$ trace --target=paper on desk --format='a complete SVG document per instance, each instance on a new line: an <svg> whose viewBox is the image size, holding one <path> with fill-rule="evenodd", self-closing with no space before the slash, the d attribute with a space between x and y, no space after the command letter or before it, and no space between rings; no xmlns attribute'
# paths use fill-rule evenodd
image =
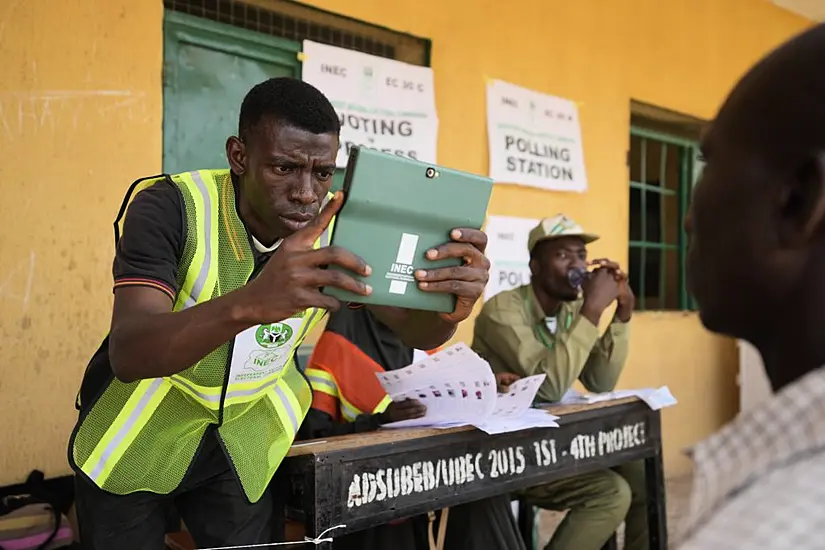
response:
<svg viewBox="0 0 825 550"><path fill-rule="evenodd" d="M481 423L475 424L475 427L491 435L503 433L508 433L535 428L544 428L559 427L557 422L558 417L551 414L545 410L530 408L519 415L503 416L493 416Z"/></svg>
<svg viewBox="0 0 825 550"><path fill-rule="evenodd" d="M546 377L545 373L521 379L510 385L507 392L498 394L495 408L489 418L474 424L478 429L492 435L541 427L558 427L557 417L541 410L531 408L538 390Z"/></svg>
<svg viewBox="0 0 825 550"><path fill-rule="evenodd" d="M498 394L496 401L496 406L492 412L492 416L504 418L523 415L530 408L541 385L546 377L545 373L520 379L509 386L507 392Z"/></svg>
<svg viewBox="0 0 825 550"><path fill-rule="evenodd" d="M594 403L630 397L637 397L642 400L653 410L658 410L665 407L674 405L678 403L666 385L659 388L649 388L630 390L617 390L612 392L585 394L579 392L572 388L565 393L560 403L566 404L577 403Z"/></svg>
<svg viewBox="0 0 825 550"><path fill-rule="evenodd" d="M583 394L574 388L569 388L558 403L567 404L586 403L586 401Z"/></svg>
<svg viewBox="0 0 825 550"><path fill-rule="evenodd" d="M495 378L488 364L464 344L460 343L445 349L403 369L376 374L384 389L394 401L402 401L407 398L416 399L427 407L425 417L387 424L384 428L431 427L467 425L491 415L496 405L496 387Z"/></svg>
<svg viewBox="0 0 825 550"><path fill-rule="evenodd" d="M489 417L481 421L457 423L443 423L433 427L446 429L466 425L472 425L491 435L541 427L558 427L557 422L558 418L544 410L530 408L537 392L546 377L542 374L521 379L509 386L508 392L498 394L496 398L496 405Z"/></svg>
<svg viewBox="0 0 825 550"><path fill-rule="evenodd" d="M528 377L517 381L511 385L506 393L497 394L495 378L488 363L463 344L456 344L400 370L376 374L380 383L394 401L401 401L408 398L416 399L428 408L423 418L385 424L385 428L424 427L446 428L473 425L489 433L500 433L536 427L557 427L554 417L542 411L529 413L537 392L545 378L544 374Z"/></svg>

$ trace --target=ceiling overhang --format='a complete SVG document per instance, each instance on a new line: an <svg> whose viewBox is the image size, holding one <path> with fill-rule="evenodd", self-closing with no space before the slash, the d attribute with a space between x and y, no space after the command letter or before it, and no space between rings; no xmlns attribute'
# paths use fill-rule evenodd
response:
<svg viewBox="0 0 825 550"><path fill-rule="evenodd" d="M825 0L771 0L774 4L804 17L812 21L819 22L825 22Z"/></svg>

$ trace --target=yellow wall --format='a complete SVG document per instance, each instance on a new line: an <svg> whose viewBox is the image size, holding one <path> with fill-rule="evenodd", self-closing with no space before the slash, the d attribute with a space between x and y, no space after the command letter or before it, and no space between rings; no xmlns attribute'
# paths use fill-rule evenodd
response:
<svg viewBox="0 0 825 550"><path fill-rule="evenodd" d="M65 443L74 419L73 400L84 367L105 332L109 321L112 245L111 222L126 187L135 177L158 172L161 165L161 120L162 0L80 2L81 7L56 6L52 0L10 0L0 5L0 190L0 400L4 404L0 435L0 485L18 481L34 466L52 475L66 474ZM536 217L564 211L604 237L592 251L626 261L628 199L626 157L630 98L704 118L711 118L720 100L742 72L764 52L809 23L760 0L511 0L424 0L394 3L389 10L386 0L316 0L318 7L431 39L440 122L439 161L447 165L484 174L487 168L484 78L497 78L580 102L590 192L566 195L514 187L496 187L490 213ZM671 473L684 471L688 463L678 456L680 449L714 430L736 412L736 352L732 342L707 335L693 315L648 313L635 317L631 357L621 384L626 387L668 384L682 403L665 412L666 457ZM471 339L469 323L459 332L460 339Z"/></svg>
<svg viewBox="0 0 825 550"><path fill-rule="evenodd" d="M7 0L0 3L0 194L0 337L0 485L23 481L29 470L40 467L50 476L67 473L66 442L76 415L73 405L81 374L108 327L111 301L112 222L129 182L138 177L161 171L161 121L162 1L101 0L66 3L49 0Z"/></svg>

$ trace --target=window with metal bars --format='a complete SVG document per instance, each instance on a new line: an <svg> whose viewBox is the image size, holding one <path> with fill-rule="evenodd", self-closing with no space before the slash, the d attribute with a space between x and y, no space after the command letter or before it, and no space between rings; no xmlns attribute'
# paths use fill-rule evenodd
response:
<svg viewBox="0 0 825 550"><path fill-rule="evenodd" d="M638 310L681 310L692 309L692 302L685 286L685 254L687 241L683 226L692 187L700 168L697 158L697 142L666 133L632 125L630 138L629 165L630 170L629 261L628 271Z"/></svg>
<svg viewBox="0 0 825 550"><path fill-rule="evenodd" d="M422 66L429 66L431 44L429 40L360 21L287 0L163 0L167 13L167 26L182 21L190 21L185 25L192 26L194 21L205 20L236 28L237 33L221 31L223 48L247 32L247 42L251 41L260 46L259 41L250 39L249 34L260 33L275 37L269 46L276 48L289 40L299 46L304 39ZM182 97L186 86L199 86L195 79L180 79L179 83L167 82L167 66L165 61L164 72L164 125L181 135L164 134L164 170L187 169L195 157L214 166L222 165L223 153L221 148L202 143L183 146L188 135L204 135L203 128L196 128L192 118L181 120L178 104L192 105L192 96L201 102L207 101L199 91L190 92L190 97ZM192 32L184 32L182 36L167 36L166 54L175 49L175 40L187 41ZM229 101L229 90L224 90L224 96L207 98L213 103L222 99L227 101L227 108L234 113L236 97ZM340 189L343 184L344 170L338 169L333 180L332 190ZM224 52L230 55L240 46L233 44ZM207 56L198 54L197 58L203 63ZM212 160L205 158L206 151L211 151ZM301 76L298 67L292 76ZM172 59L170 65L174 66L179 61ZM263 53L266 59L274 52ZM174 101L178 96L182 98L178 103ZM254 58L261 59L260 52Z"/></svg>
<svg viewBox="0 0 825 550"><path fill-rule="evenodd" d="M266 34L297 41L308 40L418 65L430 66L430 40L402 33L287 0L164 0L164 5L167 9Z"/></svg>

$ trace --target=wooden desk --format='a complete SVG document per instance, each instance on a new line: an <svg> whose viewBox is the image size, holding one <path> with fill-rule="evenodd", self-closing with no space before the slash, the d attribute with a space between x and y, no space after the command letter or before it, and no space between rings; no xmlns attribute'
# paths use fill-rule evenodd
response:
<svg viewBox="0 0 825 550"><path fill-rule="evenodd" d="M548 411L560 417L559 428L544 428L491 436L473 428L385 430L368 434L339 437L294 447L282 465L290 480L292 492L291 502L304 510L307 537L316 537L327 528L342 524L346 526L330 534L335 537L429 511L457 505L640 459L645 459L651 549L667 549L664 478L662 464L660 415L635 397L590 405L549 406Z"/></svg>

